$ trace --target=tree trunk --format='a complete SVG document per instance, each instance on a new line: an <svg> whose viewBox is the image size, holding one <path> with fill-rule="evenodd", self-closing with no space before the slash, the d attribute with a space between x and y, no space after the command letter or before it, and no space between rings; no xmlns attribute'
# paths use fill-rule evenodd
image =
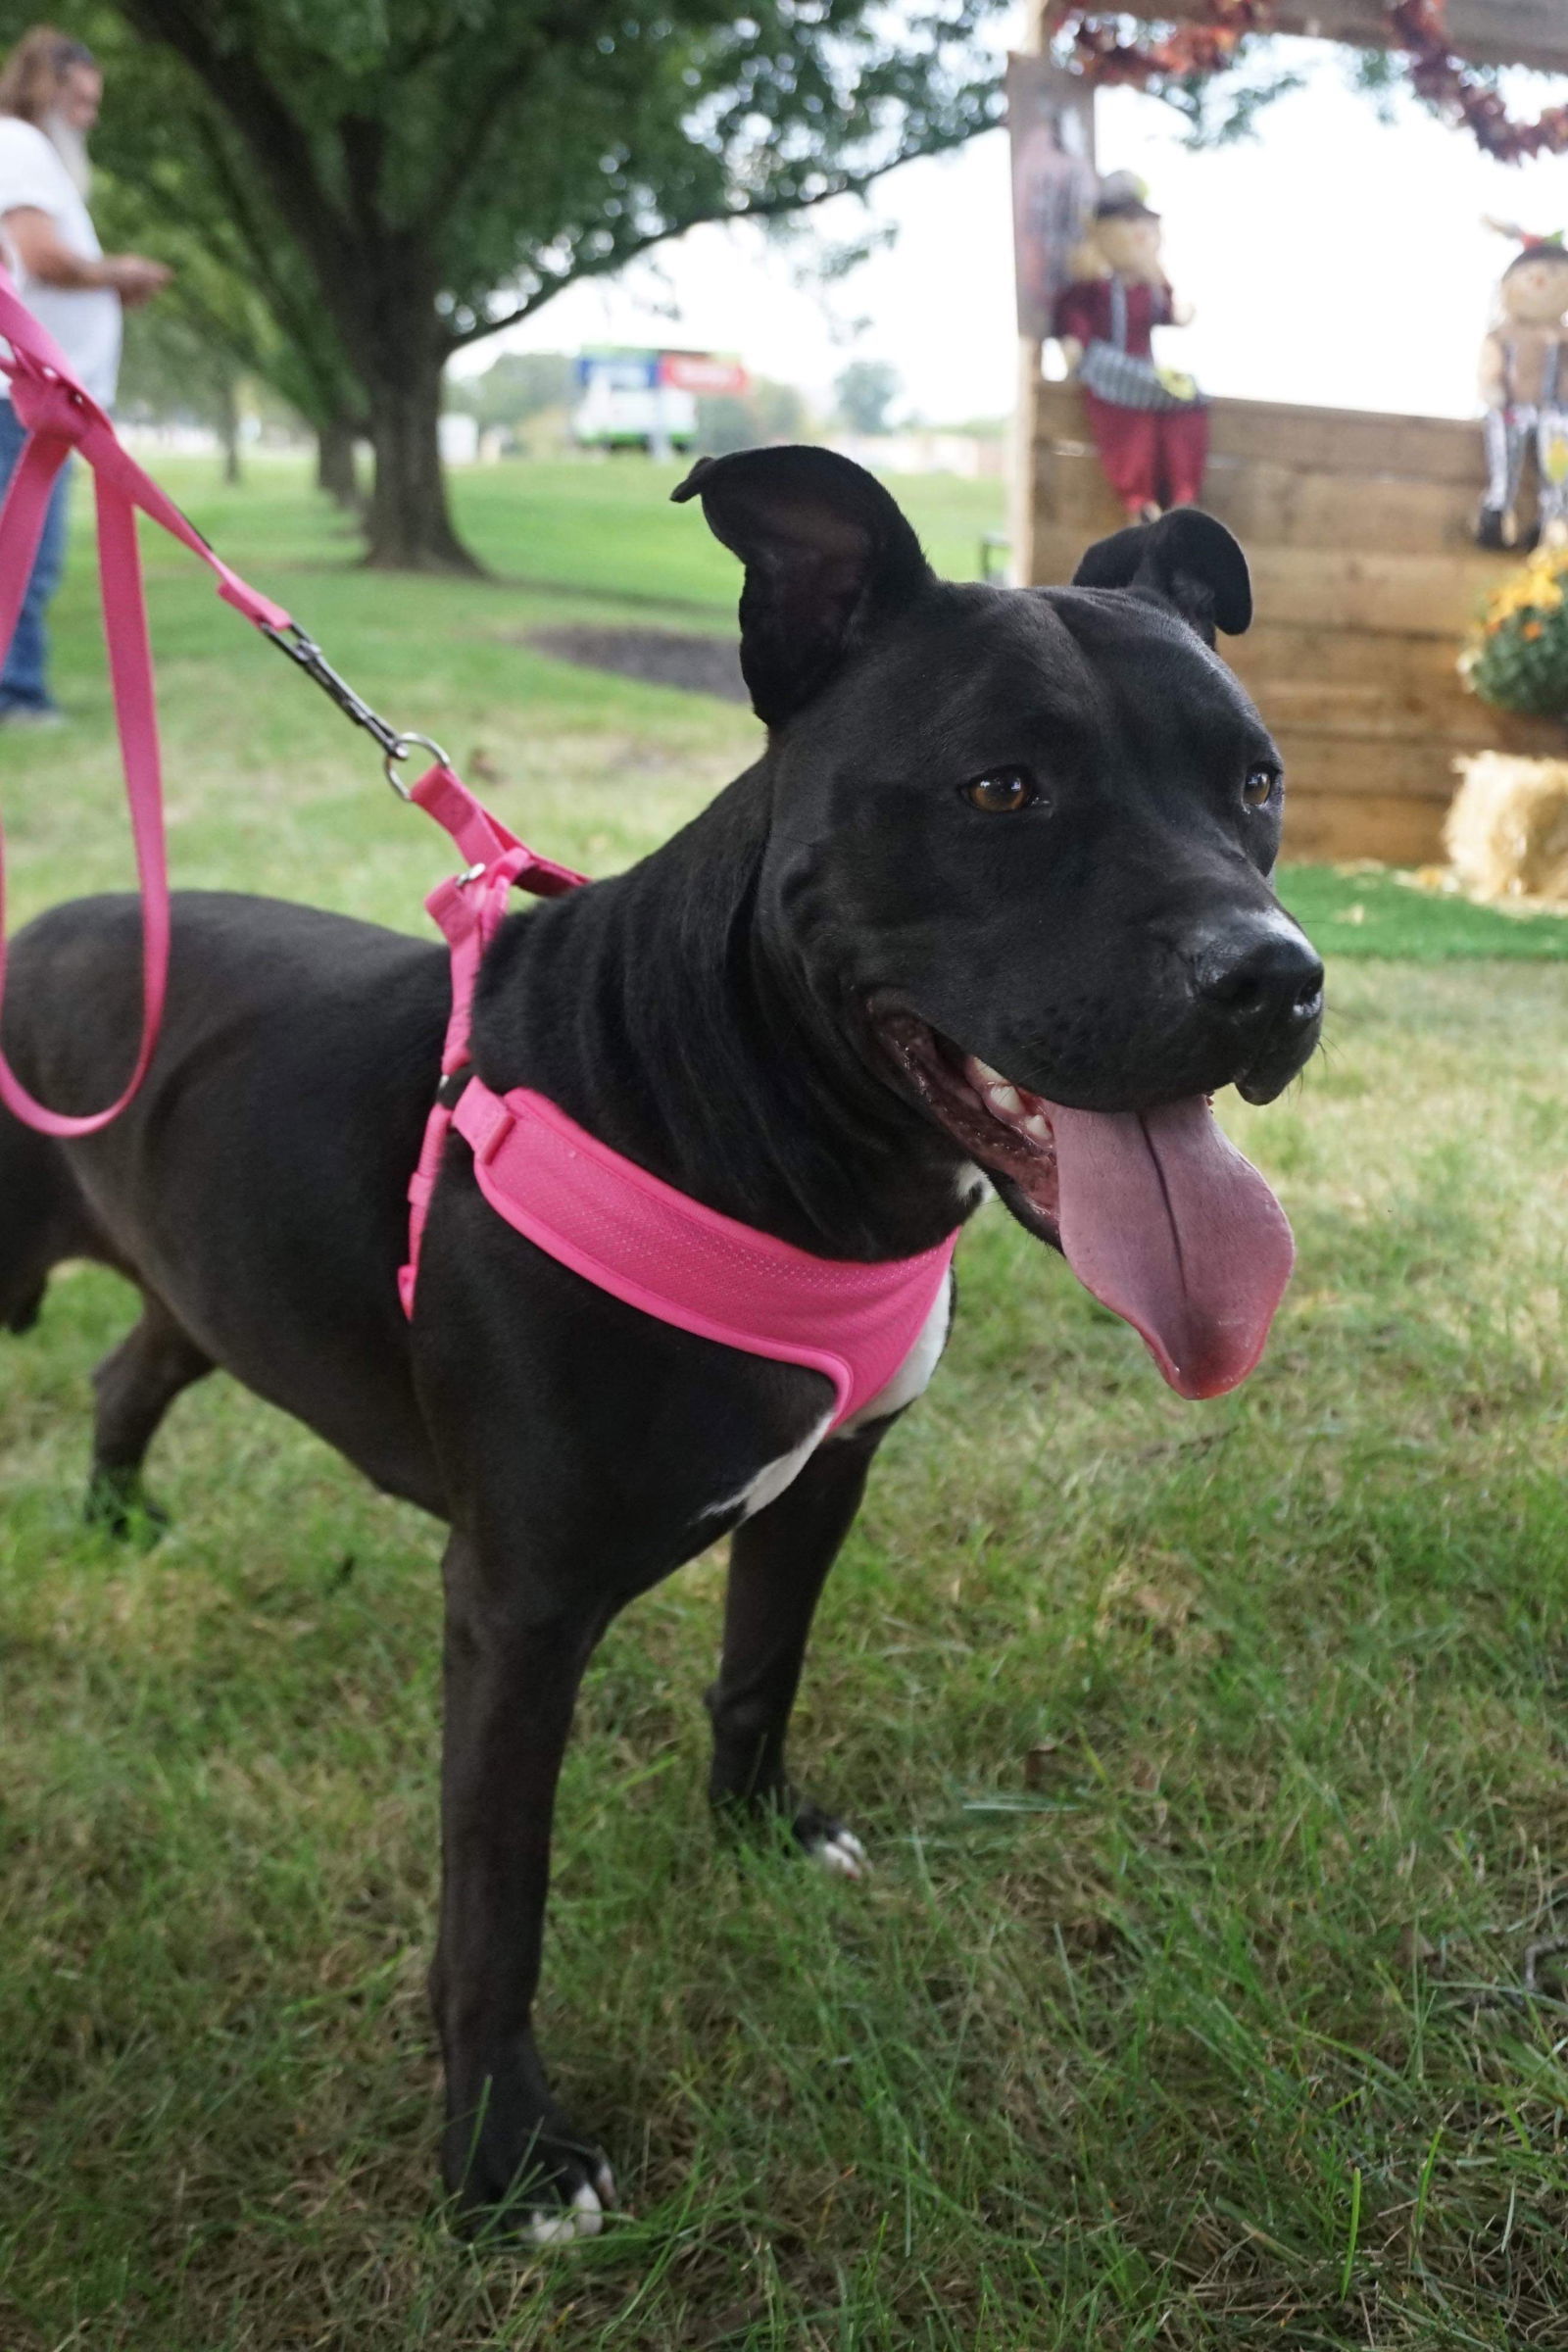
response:
<svg viewBox="0 0 1568 2352"><path fill-rule="evenodd" d="M358 474L357 454L358 433L346 416L336 416L318 428L317 487L340 507L356 514L362 513L364 501Z"/></svg>
<svg viewBox="0 0 1568 2352"><path fill-rule="evenodd" d="M240 421L234 377L225 372L221 377L220 388L219 435L222 453L222 479L226 486L238 486L242 480L240 454Z"/></svg>
<svg viewBox="0 0 1568 2352"><path fill-rule="evenodd" d="M443 361L435 353L422 360L405 346L397 367L370 384L370 430L375 456L375 478L368 518L367 564L372 567L477 574L483 568L462 544L451 521L439 447ZM427 317L418 325L428 336Z"/></svg>

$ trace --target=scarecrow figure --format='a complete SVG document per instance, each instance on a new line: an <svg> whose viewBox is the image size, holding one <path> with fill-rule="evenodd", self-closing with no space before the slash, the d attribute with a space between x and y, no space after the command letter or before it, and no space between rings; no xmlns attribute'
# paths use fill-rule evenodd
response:
<svg viewBox="0 0 1568 2352"><path fill-rule="evenodd" d="M1199 503L1209 442L1206 404L1191 377L1155 365L1151 334L1155 326L1187 323L1191 314L1177 306L1161 267L1160 217L1147 206L1145 185L1129 172L1117 172L1103 180L1089 232L1073 259L1072 279L1056 300L1052 328L1084 391L1092 430L1104 474L1130 518L1150 521L1170 506Z"/></svg>
<svg viewBox="0 0 1568 2352"><path fill-rule="evenodd" d="M1520 241L1522 248L1505 270L1498 291L1501 318L1484 339L1480 375L1489 482L1475 528L1482 546L1507 549L1534 544L1537 536L1549 545L1568 544L1568 252L1561 233L1540 238L1497 221L1489 224ZM1527 454L1535 445L1539 523L1535 533L1522 533L1516 510Z"/></svg>

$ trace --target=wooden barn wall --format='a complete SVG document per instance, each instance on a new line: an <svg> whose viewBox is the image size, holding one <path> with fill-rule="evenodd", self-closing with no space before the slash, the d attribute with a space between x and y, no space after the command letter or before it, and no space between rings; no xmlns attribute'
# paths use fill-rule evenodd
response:
<svg viewBox="0 0 1568 2352"><path fill-rule="evenodd" d="M1454 668L1460 640L1485 595L1517 560L1483 554L1470 536L1484 478L1479 426L1446 420L1223 400L1212 404L1212 451L1203 503L1243 541L1252 569L1256 619L1248 636L1220 643L1282 745L1288 773L1286 852L1296 858L1422 863L1442 857L1441 820L1455 786L1455 757L1480 747L1563 754L1563 729L1495 712L1465 692ZM1031 578L1040 585L1067 581L1085 545L1122 524L1089 443L1078 388L1046 384L1039 387Z"/></svg>

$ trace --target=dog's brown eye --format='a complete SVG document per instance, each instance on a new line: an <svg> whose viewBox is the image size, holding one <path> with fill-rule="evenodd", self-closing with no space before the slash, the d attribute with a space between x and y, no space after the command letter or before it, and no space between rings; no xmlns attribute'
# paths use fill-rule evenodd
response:
<svg viewBox="0 0 1568 2352"><path fill-rule="evenodd" d="M1006 768L985 775L963 787L963 797L976 808L984 812L1011 812L1032 805L1039 797L1031 777L1022 769Z"/></svg>
<svg viewBox="0 0 1568 2352"><path fill-rule="evenodd" d="M1250 809L1258 810L1267 807L1272 799L1280 779L1278 771L1267 766L1258 766L1250 770L1244 782L1242 793L1245 806Z"/></svg>

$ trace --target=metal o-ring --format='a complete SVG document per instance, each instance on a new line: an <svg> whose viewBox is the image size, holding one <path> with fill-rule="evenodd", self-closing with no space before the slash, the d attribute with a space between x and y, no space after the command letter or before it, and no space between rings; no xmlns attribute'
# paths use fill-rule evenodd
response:
<svg viewBox="0 0 1568 2352"><path fill-rule="evenodd" d="M412 746L420 746L432 754L435 760L442 766L450 766L448 755L438 743L422 733L410 732L399 734L384 755L383 765L387 781L404 800L412 798L409 789L394 770L394 761L403 760Z"/></svg>

